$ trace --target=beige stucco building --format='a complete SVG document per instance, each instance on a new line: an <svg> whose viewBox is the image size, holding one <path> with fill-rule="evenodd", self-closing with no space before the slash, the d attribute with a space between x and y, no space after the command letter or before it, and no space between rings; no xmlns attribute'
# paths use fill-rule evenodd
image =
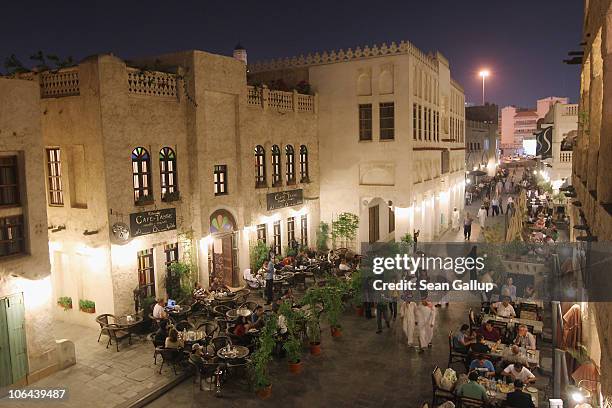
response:
<svg viewBox="0 0 612 408"><path fill-rule="evenodd" d="M38 85L31 81L0 78L0 389L9 384L25 384L59 368L59 362L56 343L52 335L52 296L47 235L47 216L45 208L45 198L42 136Z"/></svg>
<svg viewBox="0 0 612 408"><path fill-rule="evenodd" d="M45 183L48 218L48 249L51 259L53 298L71 297L75 306L70 310L55 308L55 318L95 327L95 315L78 310L81 299L95 302L95 313L127 314L134 311L134 289L139 289L147 296L164 298L167 264L177 259L195 263L197 277L206 287L214 277L220 277L230 286L242 286L242 271L249 267L249 247L262 237L281 254L292 239L306 245L313 243L319 212L319 175L315 96L246 87L246 65L238 59L196 51L155 57L156 69L131 67L111 54L91 57L72 68L27 75L35 90L40 83L40 99L35 99L31 113L39 123L39 184ZM40 199L44 200L45 189L40 188ZM43 234L47 231L47 220L43 220ZM146 60L134 64L144 68Z"/></svg>
<svg viewBox="0 0 612 408"><path fill-rule="evenodd" d="M545 172L549 179L556 190L571 176L572 160L572 151L577 133L578 121L578 104L571 104L558 102L551 106L549 112L545 115L541 124L541 128L552 127L552 157L543 160L551 167Z"/></svg>
<svg viewBox="0 0 612 408"><path fill-rule="evenodd" d="M390 241L419 229L421 240L431 240L447 229L453 207L463 208L465 173L465 118L463 88L451 79L449 62L439 53L426 55L408 42L386 45L335 51L259 63L249 66L250 77L253 82L272 83L281 80L290 86L306 80L318 94L318 127L321 181L321 219L329 222L345 211L359 215L360 222L357 242Z"/></svg>
<svg viewBox="0 0 612 408"><path fill-rule="evenodd" d="M497 139L498 127L496 123L490 123L468 120L466 123L466 167L468 171L481 169L486 172L492 177L495 173L498 161L497 152Z"/></svg>

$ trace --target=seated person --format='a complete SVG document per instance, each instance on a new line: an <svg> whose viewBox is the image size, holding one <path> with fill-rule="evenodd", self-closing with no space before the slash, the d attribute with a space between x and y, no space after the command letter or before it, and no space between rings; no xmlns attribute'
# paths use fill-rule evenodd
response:
<svg viewBox="0 0 612 408"><path fill-rule="evenodd" d="M211 286L211 291L216 292L220 292L227 293L231 292L229 288L225 285L220 277L216 277L213 282Z"/></svg>
<svg viewBox="0 0 612 408"><path fill-rule="evenodd" d="M194 343L192 346L191 355L190 353L189 359L192 363L196 365L199 369L202 368L203 364L205 363L204 354L204 347L198 344L199 343Z"/></svg>
<svg viewBox="0 0 612 408"><path fill-rule="evenodd" d="M281 297L281 300L286 300L291 302L293 304L294 296L291 288L288 288L283 294Z"/></svg>
<svg viewBox="0 0 612 408"><path fill-rule="evenodd" d="M469 371L477 372L479 376L488 377L493 377L495 374L495 368L492 362L481 355L479 356L471 362L469 367Z"/></svg>
<svg viewBox="0 0 612 408"><path fill-rule="evenodd" d="M496 315L507 318L516 317L516 313L513 307L509 302L509 297L504 297L502 301L496 303L491 306Z"/></svg>
<svg viewBox="0 0 612 408"><path fill-rule="evenodd" d="M518 326L518 332L516 337L513 343L519 347L523 347L529 350L536 350L536 339L534 335L529 332L527 326L522 324Z"/></svg>
<svg viewBox="0 0 612 408"><path fill-rule="evenodd" d="M456 395L460 397L465 397L483 401L487 401L487 396L486 389L480 384L477 381L479 377L478 373L472 370L468 375L468 382L461 385L456 391Z"/></svg>
<svg viewBox="0 0 612 408"><path fill-rule="evenodd" d="M248 268L244 270L243 274L243 278L248 285L253 288L257 288L261 287L261 283L256 276L253 275L250 268Z"/></svg>
<svg viewBox="0 0 612 408"><path fill-rule="evenodd" d="M525 289L523 294L523 298L527 299L531 299L535 298L535 287L534 289L533 285L528 285Z"/></svg>
<svg viewBox="0 0 612 408"><path fill-rule="evenodd" d="M513 302L516 298L517 294L517 289L515 285L513 285L513 279L510 277L508 277L505 284L501 286L501 292L502 296L506 296L510 298Z"/></svg>
<svg viewBox="0 0 612 408"><path fill-rule="evenodd" d="M468 346L474 341L470 335L469 331L469 327L467 324L463 324L458 332L454 335L452 340L455 351L468 353Z"/></svg>
<svg viewBox="0 0 612 408"><path fill-rule="evenodd" d="M523 363L517 362L507 366L502 372L501 375L504 377L510 378L512 381L519 380L526 384L535 382L536 378L531 372L530 370L523 366Z"/></svg>
<svg viewBox="0 0 612 408"><path fill-rule="evenodd" d="M159 320L167 319L168 318L168 314L165 310L165 302L164 300L160 298L154 306L152 314L154 319Z"/></svg>
<svg viewBox="0 0 612 408"><path fill-rule="evenodd" d="M260 329L265 324L264 313L264 308L260 305L259 305L255 308L254 312L251 315L251 322L250 327L253 328Z"/></svg>
<svg viewBox="0 0 612 408"><path fill-rule="evenodd" d="M172 348L176 349L183 348L184 344L183 340L178 338L178 333L177 331L174 327L169 330L168 336L165 341L165 348Z"/></svg>
<svg viewBox="0 0 612 408"><path fill-rule="evenodd" d="M506 406L517 408L535 408L531 395L522 391L524 384L521 380L515 380L514 383L515 390L507 394L506 401Z"/></svg>
<svg viewBox="0 0 612 408"><path fill-rule="evenodd" d="M500 332L497 328L493 326L492 321L488 321L478 329L477 334L482 336L484 340L496 342L500 340L501 336Z"/></svg>
<svg viewBox="0 0 612 408"><path fill-rule="evenodd" d="M244 345L248 343L250 339L247 339L246 334L250 327L246 322L245 318L241 316L238 320L231 333L232 341L240 345Z"/></svg>
<svg viewBox="0 0 612 408"><path fill-rule="evenodd" d="M282 337L286 337L288 333L287 320L285 316L281 314L279 314L277 319L278 330L278 334Z"/></svg>
<svg viewBox="0 0 612 408"><path fill-rule="evenodd" d="M351 267L350 267L347 262L344 258L342 259L341 259L338 269L342 272L346 272L351 271Z"/></svg>
<svg viewBox="0 0 612 408"><path fill-rule="evenodd" d="M468 349L471 353L478 354L487 354L491 351L490 347L486 344L484 343L484 339L482 335L478 334L477 333L475 342L472 343L468 345Z"/></svg>
<svg viewBox="0 0 612 408"><path fill-rule="evenodd" d="M198 282L196 282L195 285L193 292L193 297L196 299L201 299L205 298L209 296L209 292L205 289L201 287L203 286Z"/></svg>
<svg viewBox="0 0 612 408"><path fill-rule="evenodd" d="M157 331L155 333L153 337L153 342L156 347L164 347L165 345L165 341L168 336L168 320L163 319L159 323L159 327Z"/></svg>
<svg viewBox="0 0 612 408"><path fill-rule="evenodd" d="M502 362L511 363L516 363L518 362L526 366L528 362L527 357L521 354L519 346L513 345L509 347L506 347L502 353Z"/></svg>

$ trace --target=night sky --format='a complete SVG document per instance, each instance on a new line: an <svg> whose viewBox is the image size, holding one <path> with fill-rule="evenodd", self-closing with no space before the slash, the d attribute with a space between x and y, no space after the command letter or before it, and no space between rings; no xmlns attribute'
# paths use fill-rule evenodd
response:
<svg viewBox="0 0 612 408"><path fill-rule="evenodd" d="M548 96L568 96L576 102L579 85L579 66L562 64L568 51L580 49L583 9L583 2L579 0L518 0L501 2L489 0L439 1L370 1L354 0L349 2L323 1L209 1L89 1L67 2L59 1L4 1L0 13L0 57L2 61L13 52L26 64L30 55L37 51L80 59L91 54L111 52L125 59L187 49L198 49L229 55L238 40L247 48L250 61L327 50L408 40L424 51L439 50L450 60L452 76L465 87L467 102L481 103L481 83L477 73L481 67L488 67L493 74L487 81L487 100L502 105L535 106L535 99Z"/></svg>

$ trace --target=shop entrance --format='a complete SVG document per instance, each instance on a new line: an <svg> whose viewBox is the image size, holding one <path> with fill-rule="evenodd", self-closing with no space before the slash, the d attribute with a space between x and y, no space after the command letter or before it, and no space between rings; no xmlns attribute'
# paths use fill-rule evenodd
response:
<svg viewBox="0 0 612 408"><path fill-rule="evenodd" d="M212 239L209 250L209 269L212 273L210 275L210 283L211 285L215 278L220 278L225 285L234 287L239 285L239 278L237 246L237 239L236 224L234 218L228 210L217 210L210 216L210 231Z"/></svg>

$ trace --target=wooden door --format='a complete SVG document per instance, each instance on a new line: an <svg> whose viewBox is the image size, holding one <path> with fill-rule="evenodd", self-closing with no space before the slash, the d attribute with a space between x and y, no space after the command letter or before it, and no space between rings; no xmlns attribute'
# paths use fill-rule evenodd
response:
<svg viewBox="0 0 612 408"><path fill-rule="evenodd" d="M8 386L13 383L12 379L11 358L9 344L9 334L6 316L6 307L7 299L0 299L0 387Z"/></svg>
<svg viewBox="0 0 612 408"><path fill-rule="evenodd" d="M379 225L379 205L377 205L369 208L369 243L374 243L378 241L380 236Z"/></svg>
<svg viewBox="0 0 612 408"><path fill-rule="evenodd" d="M224 283L228 286L233 286L233 254L232 235L228 234L222 237L222 246L223 266L223 270L222 274Z"/></svg>
<svg viewBox="0 0 612 408"><path fill-rule="evenodd" d="M3 299L0 302L0 320L4 320L4 325L0 324L0 331L2 327L6 327L6 334L0 333L0 352L3 362L0 362L0 373L4 373L0 378L0 385L7 385L4 378L6 377L10 384L18 383L26 378L28 369L27 350L27 346L25 334L25 312L23 294L16 294ZM7 360L9 365L10 375L3 375L6 370ZM7 348L8 350L8 358L5 358L6 354Z"/></svg>

